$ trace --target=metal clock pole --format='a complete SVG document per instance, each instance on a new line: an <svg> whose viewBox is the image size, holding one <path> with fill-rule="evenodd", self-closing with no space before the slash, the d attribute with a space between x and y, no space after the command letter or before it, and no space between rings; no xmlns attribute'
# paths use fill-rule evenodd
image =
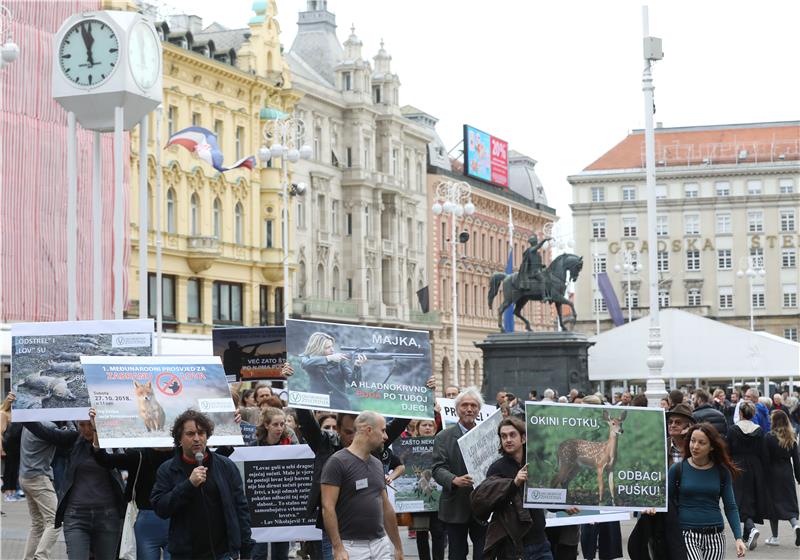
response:
<svg viewBox="0 0 800 560"><path fill-rule="evenodd" d="M114 131L114 157L115 179L114 214L114 259L113 263L114 289L114 317L118 320L123 319L123 264L124 234L125 230L123 200L124 195L123 186L123 157L124 109L121 105L115 108Z"/></svg>
<svg viewBox="0 0 800 560"><path fill-rule="evenodd" d="M74 112L69 111L67 117L68 122L67 143L67 178L68 182L67 205L67 315L69 321L77 321L77 154L76 117Z"/></svg>
<svg viewBox="0 0 800 560"><path fill-rule="evenodd" d="M101 186L102 160L102 139L100 131L93 131L93 149L92 202L92 213L93 283L92 295L93 305L93 319L98 320L103 319L103 296L104 290L102 289L103 275L102 224L102 191Z"/></svg>
<svg viewBox="0 0 800 560"><path fill-rule="evenodd" d="M148 123L148 116L144 115L141 120L139 126L140 139L139 146L139 315L140 319L146 319L148 314L147 304L148 300L148 223L147 161Z"/></svg>

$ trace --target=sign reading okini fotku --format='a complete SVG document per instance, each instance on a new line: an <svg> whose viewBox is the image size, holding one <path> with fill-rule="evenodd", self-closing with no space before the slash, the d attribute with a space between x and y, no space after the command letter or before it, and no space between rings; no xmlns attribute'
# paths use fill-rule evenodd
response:
<svg viewBox="0 0 800 560"><path fill-rule="evenodd" d="M660 409L526 402L526 414L528 481L525 492L525 506L533 508L576 507L602 509L606 511L635 511L650 508L666 512L667 498L667 466L664 412Z"/></svg>
<svg viewBox="0 0 800 560"><path fill-rule="evenodd" d="M290 407L357 413L366 410L372 410L388 416L411 418L433 418L434 393L425 385L431 376L431 358L428 332L294 320L288 320L286 326L287 360L294 370L288 381Z"/></svg>

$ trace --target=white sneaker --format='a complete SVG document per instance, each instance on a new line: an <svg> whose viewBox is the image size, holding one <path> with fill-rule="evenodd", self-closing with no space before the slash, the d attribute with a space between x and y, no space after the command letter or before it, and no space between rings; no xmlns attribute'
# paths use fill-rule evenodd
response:
<svg viewBox="0 0 800 560"><path fill-rule="evenodd" d="M753 551L757 546L757 541L760 534L759 530L754 528L749 535L746 543L748 550Z"/></svg>
<svg viewBox="0 0 800 560"><path fill-rule="evenodd" d="M765 544L771 546L779 546L779 540L778 538L773 536L765 540Z"/></svg>

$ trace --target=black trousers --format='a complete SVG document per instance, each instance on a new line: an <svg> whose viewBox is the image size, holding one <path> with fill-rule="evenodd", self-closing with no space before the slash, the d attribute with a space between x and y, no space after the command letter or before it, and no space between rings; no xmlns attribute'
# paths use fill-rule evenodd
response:
<svg viewBox="0 0 800 560"><path fill-rule="evenodd" d="M439 520L436 512L432 512L427 514L420 514L429 516L429 530L417 530L416 535L417 545L417 549L420 560L444 560L444 553L446 541L443 523ZM430 535L430 545L429 542L429 533Z"/></svg>
<svg viewBox="0 0 800 560"><path fill-rule="evenodd" d="M445 523L445 529L448 541L448 560L467 560L468 548L467 537L469 536L473 546L473 560L482 560L483 556L483 550L487 528L487 526L480 523L471 517L468 523L461 524Z"/></svg>
<svg viewBox="0 0 800 560"><path fill-rule="evenodd" d="M621 531L619 521L612 522L607 522L581 525L581 545L584 558L588 560L593 560L597 555L600 560L608 560L623 557Z"/></svg>

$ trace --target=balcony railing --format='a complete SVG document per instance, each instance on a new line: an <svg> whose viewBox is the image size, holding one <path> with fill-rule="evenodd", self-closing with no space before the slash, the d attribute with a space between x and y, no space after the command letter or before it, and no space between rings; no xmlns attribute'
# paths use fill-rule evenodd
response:
<svg viewBox="0 0 800 560"><path fill-rule="evenodd" d="M190 251L211 254L217 254L221 253L221 245L218 239L212 236L189 236L187 239L187 247Z"/></svg>
<svg viewBox="0 0 800 560"><path fill-rule="evenodd" d="M334 316L355 318L357 313L357 307L356 303L347 301L336 301L324 299L306 298L301 299L295 299L293 302L293 310L296 314L308 316Z"/></svg>

